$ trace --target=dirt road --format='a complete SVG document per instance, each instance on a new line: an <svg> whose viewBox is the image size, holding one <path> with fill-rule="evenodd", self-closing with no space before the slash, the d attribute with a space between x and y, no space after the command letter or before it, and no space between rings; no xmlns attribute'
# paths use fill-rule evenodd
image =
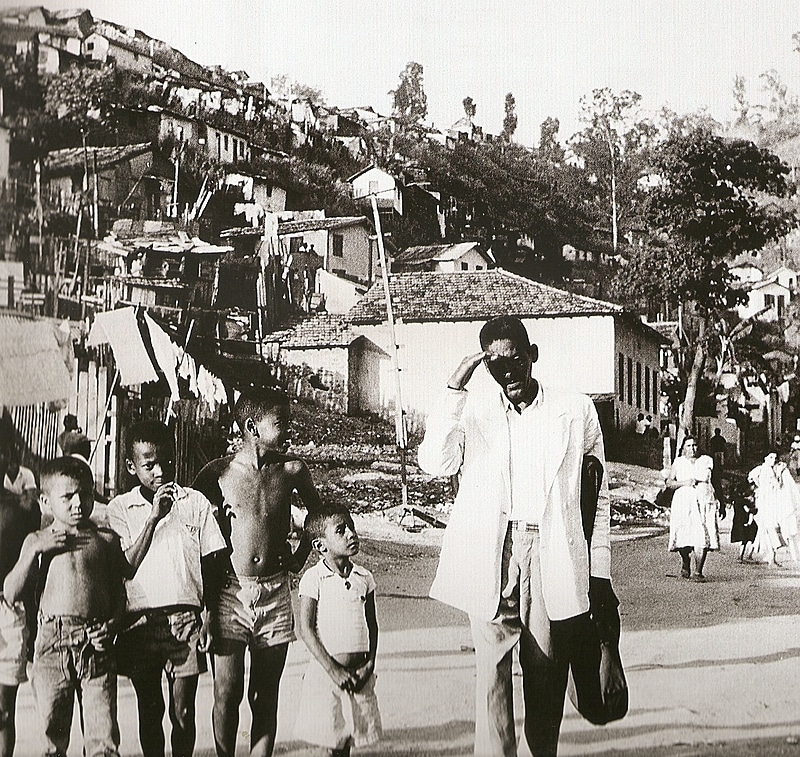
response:
<svg viewBox="0 0 800 757"><path fill-rule="evenodd" d="M753 756L800 755L800 565L781 569L739 564L729 545L708 558L706 585L677 578L678 558L667 553L665 536L635 540L614 541L614 583L622 602L623 624L622 652L631 686L631 709L624 721L599 729L586 724L567 704L560 748L561 757L598 754L655 757L699 755ZM360 560L374 571L379 587L380 650L378 687L386 737L377 747L354 752L360 755L471 755L473 720L473 660L467 617L425 597L436 566L438 532L427 530L403 544L364 538ZM316 752L292 739L292 723L298 707L299 685L307 653L299 642L291 649L282 689L277 754L298 757ZM38 727L29 686L20 689L18 716L18 756L38 754ZM127 682L120 683L120 717L123 755L137 755L135 702ZM198 756L213 755L210 727L211 679L204 675L198 697ZM248 716L243 706L241 755L246 754ZM80 754L80 737L75 737L69 756ZM372 526L366 520L361 530L368 535Z"/></svg>

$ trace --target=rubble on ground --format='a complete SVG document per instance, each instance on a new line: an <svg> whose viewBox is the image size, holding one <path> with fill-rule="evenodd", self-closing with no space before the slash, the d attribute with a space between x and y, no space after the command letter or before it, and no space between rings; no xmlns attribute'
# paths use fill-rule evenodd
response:
<svg viewBox="0 0 800 757"><path fill-rule="evenodd" d="M427 476L416 465L416 449L409 450L405 466L407 487L406 509L402 506L401 461L394 439L394 429L389 422L376 418L355 418L325 411L301 401L293 405L291 452L306 460L323 500L345 504L354 514L382 514L386 521L408 528L427 528L446 523L455 494L449 479ZM669 513L654 503L664 481L662 472L627 463L609 462L607 475L612 511L612 526L623 528L640 525L665 525Z"/></svg>

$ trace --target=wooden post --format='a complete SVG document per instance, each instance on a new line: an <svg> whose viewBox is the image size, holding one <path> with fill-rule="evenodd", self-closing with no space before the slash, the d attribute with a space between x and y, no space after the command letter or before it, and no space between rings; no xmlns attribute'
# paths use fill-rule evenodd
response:
<svg viewBox="0 0 800 757"><path fill-rule="evenodd" d="M37 219L38 245L38 259L35 266L32 266L32 274L35 281L35 274L39 272L43 265L44 256L43 249L43 211L41 187L41 158L37 157L35 164L36 211Z"/></svg>
<svg viewBox="0 0 800 757"><path fill-rule="evenodd" d="M372 194L370 198L376 230L386 304L387 318L391 343L390 347L394 374L395 398L395 421L396 439L400 457L401 475L401 492L402 504L404 515L408 510L408 495L406 465L407 439L405 424L405 417L402 400L400 371L397 341L395 331L395 324L391 300L389 281L389 275L376 196Z"/></svg>
<svg viewBox="0 0 800 757"><path fill-rule="evenodd" d="M111 386L108 390L106 402L101 416L97 416L96 426L98 430L95 440L94 447L91 454L90 461L96 454L101 437L105 437L105 425L108 414L114 398L114 391L121 375L117 366ZM107 380L107 369L103 368L103 386ZM109 434L113 440L115 437L111 428ZM102 416L102 423L99 422Z"/></svg>
<svg viewBox="0 0 800 757"><path fill-rule="evenodd" d="M99 193L98 178L97 155L96 149L93 154L93 223L94 237L99 239Z"/></svg>

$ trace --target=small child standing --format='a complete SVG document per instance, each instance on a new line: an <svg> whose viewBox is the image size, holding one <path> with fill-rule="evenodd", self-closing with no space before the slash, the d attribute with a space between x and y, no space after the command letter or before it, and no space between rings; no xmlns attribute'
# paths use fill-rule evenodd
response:
<svg viewBox="0 0 800 757"><path fill-rule="evenodd" d="M132 576L133 570L126 560L115 533L97 528L91 521L94 483L91 471L85 463L73 457L61 457L47 463L41 473L41 505L54 519L51 525L28 535L23 544L19 559L4 581L4 594L8 603L19 600L27 583L35 578L40 595L32 679L35 702L44 726L47 755L66 755L69 744L74 702L76 695L81 713L85 756L92 757L118 755L119 733L117 718L117 680L113 649L113 638L124 605L123 578Z"/></svg>
<svg viewBox="0 0 800 757"><path fill-rule="evenodd" d="M299 587L300 606L298 620L299 635L312 654L303 682L300 713L294 734L300 739L329 749L331 757L348 757L352 746L368 746L378 741L381 735L381 722L374 686L374 672L378 635L374 595L375 582L371 572L350 560L359 550L359 541L352 518L346 507L327 506L308 514L305 525L306 534L320 557L319 561L303 575Z"/></svg>

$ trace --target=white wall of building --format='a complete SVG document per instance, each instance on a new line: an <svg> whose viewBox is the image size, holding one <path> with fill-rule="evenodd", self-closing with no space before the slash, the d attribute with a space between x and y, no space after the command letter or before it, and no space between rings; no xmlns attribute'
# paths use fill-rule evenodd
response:
<svg viewBox="0 0 800 757"><path fill-rule="evenodd" d="M325 296L325 309L328 313L339 314L347 313L358 301L362 297L354 283L319 269L316 273L316 291Z"/></svg>
<svg viewBox="0 0 800 757"><path fill-rule="evenodd" d="M538 344L540 356L533 373L542 383L592 394L610 394L614 392L615 340L614 318L610 315L589 317L524 319L532 340ZM396 327L402 380L401 385L402 398L411 426L417 426L438 401L449 377L464 357L479 350L479 333L484 321L464 322L399 323ZM387 325L357 326L356 330L389 354L391 342ZM387 360L381 374L381 402L388 411L394 407L394 383L391 362ZM476 371L469 388L473 391L485 391L494 385L487 371L481 367Z"/></svg>
<svg viewBox="0 0 800 757"><path fill-rule="evenodd" d="M376 194L379 200L393 200L394 208L399 214L403 214L402 196L395 179L392 175L374 166L351 180L354 198L365 197L371 194Z"/></svg>
<svg viewBox="0 0 800 757"><path fill-rule="evenodd" d="M451 260L439 261L436 265L435 270L442 272L453 272L483 270L487 270L489 266L483 255L473 249L468 251L457 259Z"/></svg>
<svg viewBox="0 0 800 757"><path fill-rule="evenodd" d="M615 343L614 369L615 373L615 397L616 425L622 432L633 430L638 414L651 415L653 426L658 430L660 421L660 392L659 345L654 339L646 338L642 332L631 324L620 320L617 324Z"/></svg>
<svg viewBox="0 0 800 757"><path fill-rule="evenodd" d="M23 262L17 261L0 260L0 307L16 307L24 287L24 269Z"/></svg>
<svg viewBox="0 0 800 757"><path fill-rule="evenodd" d="M737 312L740 318L745 319L754 315L766 307L770 307L771 311L760 316L765 320L774 320L784 315L791 296L790 290L776 281L755 287L748 294L748 301L744 304L737 307Z"/></svg>

